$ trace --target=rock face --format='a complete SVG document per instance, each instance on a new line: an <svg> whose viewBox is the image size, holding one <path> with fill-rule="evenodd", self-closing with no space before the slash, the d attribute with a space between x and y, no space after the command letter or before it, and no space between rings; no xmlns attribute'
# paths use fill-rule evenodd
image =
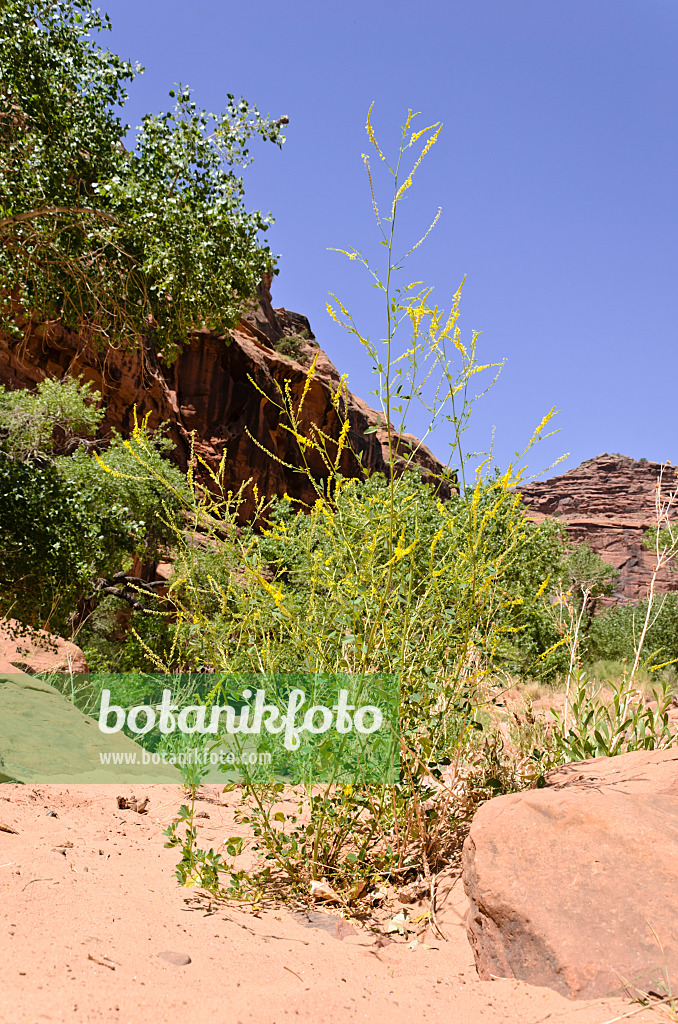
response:
<svg viewBox="0 0 678 1024"><path fill-rule="evenodd" d="M655 523L655 491L660 467L658 463L634 460L626 456L602 454L559 476L546 481L532 484L522 489L523 499L530 518L537 520L550 516L563 520L568 536L575 542L586 541L592 549L620 572L614 596L600 603L624 603L644 599L655 561L654 554L642 544L645 531ZM665 592L678 589L678 573L667 570L658 580L658 591ZM678 475L673 467L666 467L662 483L664 494L676 487Z"/></svg>
<svg viewBox="0 0 678 1024"><path fill-rule="evenodd" d="M300 420L303 435L317 429L326 434L329 457L334 457L341 424L334 395L341 386L340 374L316 343L305 316L272 308L268 280L260 286L258 304L247 312L228 340L201 332L185 347L172 366L162 366L154 349L148 344L143 352L108 350L97 354L78 337L58 327L33 328L22 341L0 337L0 383L11 388L33 386L47 376L81 375L103 393L106 410L105 427L128 435L132 429L135 404L139 416L148 414L151 428L166 422L183 469L187 464L195 431L194 450L215 470L226 450L224 486L234 489L252 477L262 495L287 494L304 501L314 500L315 492L307 477L297 469L303 462L296 439L284 426L289 425L279 409L287 380L292 406L297 407L306 389ZM348 476L360 475L362 469L384 471L388 464L388 435L384 429L366 435L364 430L377 424L377 413L346 390L344 407L350 423L349 443L362 459L360 464L346 448L340 459L341 472ZM409 435L402 440L396 462L412 461L426 479L432 479L444 468L426 447ZM319 479L327 474L321 456L307 452L311 470ZM293 337L292 356L286 356L275 348L283 339ZM242 513L248 515L253 504L251 489ZM308 369L317 356L315 373L308 387Z"/></svg>
<svg viewBox="0 0 678 1024"><path fill-rule="evenodd" d="M12 619L0 619L0 671L14 672L18 669L33 673L54 671L80 673L89 671L83 651L73 643L62 638L41 630L29 628Z"/></svg>
<svg viewBox="0 0 678 1024"><path fill-rule="evenodd" d="M622 991L666 994L665 970L675 993L678 982L678 750L639 752L571 764L548 775L546 788L497 798L484 805L475 816L463 850L463 882L470 901L467 929L480 978L509 977L552 988L572 998L592 998Z"/></svg>

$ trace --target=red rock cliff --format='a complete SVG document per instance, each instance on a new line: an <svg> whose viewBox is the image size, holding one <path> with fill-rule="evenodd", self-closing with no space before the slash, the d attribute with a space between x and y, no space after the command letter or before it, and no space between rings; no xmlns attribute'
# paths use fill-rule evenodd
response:
<svg viewBox="0 0 678 1024"><path fill-rule="evenodd" d="M642 547L644 532L655 523L655 490L660 469L659 464L618 455L602 454L559 476L524 487L522 491L528 515L535 520L550 516L563 520L569 537L576 542L584 541L621 573L611 603L621 603L645 598L655 559L652 550ZM665 592L678 589L678 573L667 571L658 580L658 590ZM669 466L664 470L663 489L666 493L677 486L678 476L676 469Z"/></svg>
<svg viewBox="0 0 678 1024"><path fill-rule="evenodd" d="M126 352L110 349L98 355L77 336L57 327L42 326L30 330L22 341L0 337L0 383L10 387L30 387L46 377L83 376L103 394L106 410L105 427L130 434L135 404L139 415L149 414L151 427L167 421L179 463L185 468L190 451L191 435L195 431L195 450L215 469L227 450L225 487L236 488L251 477L265 495L289 493L292 497L311 501L315 495L305 474L297 470L302 463L298 446L292 435L281 426L282 414L264 395L278 401L286 380L295 407L308 381L308 368L317 354L316 372L303 403L302 432L307 435L316 426L331 439L337 439L341 424L332 396L341 382L339 372L316 343L306 317L272 307L268 281L261 284L259 301L243 318L226 343L223 338L204 333L197 334L171 367L161 365L154 348ZM388 464L388 435L383 429L366 435L364 430L377 424L377 414L351 392L346 393L346 409L350 424L349 441L367 471L385 471ZM432 479L444 469L428 449L409 435L401 441L399 464L416 448L414 462L425 479ZM360 466L348 450L343 453L340 470L347 476L360 475ZM274 346L288 336L296 336L295 357L283 356ZM321 458L311 453L310 466L318 479L326 473ZM249 502L242 511L246 514L252 509Z"/></svg>

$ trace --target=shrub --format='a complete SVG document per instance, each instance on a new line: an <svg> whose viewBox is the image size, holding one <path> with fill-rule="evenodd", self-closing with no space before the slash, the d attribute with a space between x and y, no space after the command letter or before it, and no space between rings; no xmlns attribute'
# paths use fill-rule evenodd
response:
<svg viewBox="0 0 678 1024"><path fill-rule="evenodd" d="M62 382L46 381L34 392L0 392L0 615L12 616L26 623L69 633L78 604L96 592L96 581L131 566L134 555L153 561L174 535L174 519L180 506L178 495L185 487L183 475L166 461L168 441L142 427L138 428L148 464L143 475L126 441L115 433L107 448L108 474L101 473L91 437L102 419L96 404L101 397L87 386L68 379ZM161 487L157 478L160 469L165 483ZM55 454L65 448L72 454Z"/></svg>
<svg viewBox="0 0 678 1024"><path fill-rule="evenodd" d="M626 659L632 664L643 624L646 618L648 601L640 602L606 609L593 619L589 635L589 660L619 660ZM650 668L673 662L678 659L678 594L670 593L658 598L646 639L645 665Z"/></svg>
<svg viewBox="0 0 678 1024"><path fill-rule="evenodd" d="M303 358L302 350L305 342L308 341L309 335L307 329L303 329L297 334L287 335L281 338L275 345L275 350L283 355L290 357L298 361Z"/></svg>

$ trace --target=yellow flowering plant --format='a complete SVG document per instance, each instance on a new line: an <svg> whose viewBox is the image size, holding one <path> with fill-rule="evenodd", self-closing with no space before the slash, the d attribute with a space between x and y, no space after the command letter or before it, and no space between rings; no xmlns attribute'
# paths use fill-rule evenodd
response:
<svg viewBox="0 0 678 1024"><path fill-rule="evenodd" d="M367 135L392 183L386 214L381 212L369 157L364 157L385 266L380 272L356 249L339 250L367 268L383 299L386 331L380 346L365 336L342 300L332 295L328 313L366 348L375 365L389 468L386 476L365 476L351 444L344 380L336 389L334 404L340 424L336 438L304 423L304 403L316 371L315 360L298 399L285 384L261 398L275 405L281 426L296 440L300 463L288 468L307 473L316 497L311 505L256 495L256 513L244 527L238 520L245 493L224 494L218 470L203 492L189 479L191 495L178 539L169 595L177 614L178 651L184 663L222 673L388 674L400 680L400 760L396 779L347 789L332 777L298 779L299 809L292 815L280 810L281 780L243 773L244 821L254 832L261 852L298 888L325 878L348 905L380 878L424 875L428 884L453 851L470 805L459 789L468 755L483 746L483 682L497 657L511 655L526 624L525 609L560 555L559 545L541 543L549 529L526 524L516 490L522 476L522 456L502 472L494 471L489 455L471 472L461 444L474 400L469 390L480 373L495 378L500 364L481 364L476 357L477 334L466 344L459 328L460 287L448 313L430 304L431 289L414 282L400 288L396 279L406 257L423 242L439 217L401 259L395 256L397 213L419 167L438 139L441 125L415 130L416 114L408 112L395 161L388 162L373 130L370 108ZM422 482L417 460L418 444L404 437L408 413L415 401L424 404L431 427L447 426L451 464L433 484ZM497 758L488 756L475 776L479 793L498 775ZM552 410L537 428L523 455L546 434ZM345 476L346 458L355 457L353 477Z"/></svg>

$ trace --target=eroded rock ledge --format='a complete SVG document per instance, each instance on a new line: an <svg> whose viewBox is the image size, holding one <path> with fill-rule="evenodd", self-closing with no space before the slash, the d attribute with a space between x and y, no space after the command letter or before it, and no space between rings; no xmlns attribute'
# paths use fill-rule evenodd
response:
<svg viewBox="0 0 678 1024"><path fill-rule="evenodd" d="M42 326L32 329L22 341L0 337L0 383L11 388L33 386L46 377L82 376L102 392L106 406L105 431L114 428L127 436L132 430L135 405L140 416L149 414L152 428L166 422L177 451L177 461L185 468L191 448L191 435L195 431L195 450L215 469L227 450L225 486L234 489L252 477L263 495L287 494L305 502L315 497L306 475L294 468L303 464L294 437L280 426L281 414L260 392L280 402L278 387L288 381L293 402L297 403L307 382L309 365L317 355L316 372L304 401L301 430L309 432L313 423L330 438L337 439L341 425L332 398L340 382L340 374L316 342L305 316L272 307L268 280L259 288L259 300L230 334L230 341L204 332L196 335L171 366L163 366L151 345L142 351L93 351L81 338L61 328ZM347 396L351 446L361 455L361 464L346 450L339 465L344 476L360 476L361 466L368 471L385 471L388 465L388 435L384 429L366 435L364 430L377 424L377 413L350 391ZM440 461L415 438L408 435L400 442L399 466L415 452L413 463L427 480L433 480L444 470ZM282 338L296 336L296 357L285 356L275 348ZM314 474L321 479L326 471L320 457L311 455L309 462ZM248 515L253 505L249 499L242 511Z"/></svg>
<svg viewBox="0 0 678 1024"><path fill-rule="evenodd" d="M644 599L655 561L653 552L643 546L644 533L655 523L655 489L661 464L645 460L637 461L622 455L602 454L551 480L536 482L521 489L529 517L537 521L547 516L563 520L567 534L575 542L585 542L620 573L613 598L600 603L623 603ZM678 573L667 571L658 580L658 591L665 592L678 589ZM678 477L675 468L669 466L664 470L663 486L666 491L675 488Z"/></svg>

